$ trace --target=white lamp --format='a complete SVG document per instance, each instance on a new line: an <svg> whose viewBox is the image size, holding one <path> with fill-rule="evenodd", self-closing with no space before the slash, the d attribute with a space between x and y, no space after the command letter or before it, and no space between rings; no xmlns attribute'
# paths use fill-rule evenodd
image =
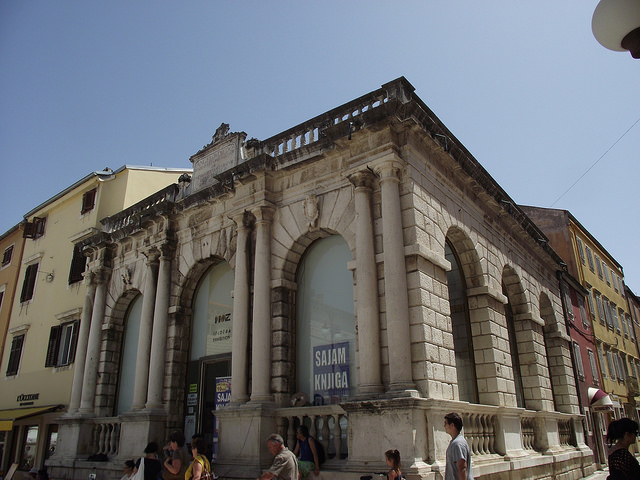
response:
<svg viewBox="0 0 640 480"><path fill-rule="evenodd" d="M619 51L630 51L633 58L640 58L640 0L601 0L595 10L592 19L592 30L595 37L599 43L610 50Z"/></svg>

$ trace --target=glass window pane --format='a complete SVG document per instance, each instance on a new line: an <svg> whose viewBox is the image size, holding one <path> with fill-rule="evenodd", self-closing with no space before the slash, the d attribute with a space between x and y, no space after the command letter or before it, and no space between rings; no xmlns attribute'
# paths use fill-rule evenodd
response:
<svg viewBox="0 0 640 480"><path fill-rule="evenodd" d="M230 353L232 349L232 318L233 300L231 294L234 287L234 277L233 272L227 263L222 263L211 268L201 281L195 296L193 320L191 336L190 360L195 360L207 356L219 354Z"/></svg>
<svg viewBox="0 0 640 480"><path fill-rule="evenodd" d="M317 241L310 246L298 267L297 280L298 287L297 308L297 368L298 390L306 393L314 404L336 403L355 393L355 343L354 320L353 277L346 265L352 258L348 245L340 236L332 236Z"/></svg>

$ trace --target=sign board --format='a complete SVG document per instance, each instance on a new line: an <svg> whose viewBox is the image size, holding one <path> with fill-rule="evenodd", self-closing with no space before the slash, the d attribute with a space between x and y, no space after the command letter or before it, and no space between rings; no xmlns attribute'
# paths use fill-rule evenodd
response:
<svg viewBox="0 0 640 480"><path fill-rule="evenodd" d="M341 343L317 346L313 347L313 385L314 399L319 395L325 400L334 403L339 401L340 397L348 396L350 390L349 365L349 342L341 342Z"/></svg>

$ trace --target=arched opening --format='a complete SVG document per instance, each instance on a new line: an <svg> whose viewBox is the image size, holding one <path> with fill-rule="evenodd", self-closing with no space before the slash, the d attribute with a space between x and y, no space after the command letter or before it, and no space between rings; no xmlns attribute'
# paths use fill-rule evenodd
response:
<svg viewBox="0 0 640 480"><path fill-rule="evenodd" d="M204 273L194 293L191 333L187 374L185 406L185 436L188 440L196 432L202 433L208 446L207 455L215 460L217 451L218 435L217 420L213 412L230 401L231 389L231 367L233 303L232 294L234 283L234 274L228 263L222 262L213 266Z"/></svg>
<svg viewBox="0 0 640 480"><path fill-rule="evenodd" d="M525 407L524 389L522 379L520 364L520 360L518 348L518 344L516 335L515 320L512 307L510 301L504 306L509 341L511 362L515 386L516 399L518 407L523 408ZM504 284L503 282L502 291L503 289L503 294L509 298Z"/></svg>
<svg viewBox="0 0 640 480"><path fill-rule="evenodd" d="M447 282L456 366L459 400L478 404L478 394L473 344L469 315L467 292L467 285L458 255L448 239L445 244L445 257L451 264L451 270L447 272Z"/></svg>
<svg viewBox="0 0 640 480"><path fill-rule="evenodd" d="M121 352L118 385L118 392L116 408L116 414L120 415L131 410L133 399L136 365L143 296L138 294L130 304L125 315L124 322L124 335ZM130 368L123 368L128 365Z"/></svg>
<svg viewBox="0 0 640 480"><path fill-rule="evenodd" d="M354 319L353 276L346 266L352 257L349 247L343 238L336 234L316 241L308 248L299 264L296 275L298 289L296 307L297 389L307 394L311 402L318 405L340 402L353 394L355 390L355 342Z"/></svg>
<svg viewBox="0 0 640 480"><path fill-rule="evenodd" d="M508 300L504 307L505 316L509 341L510 353L517 405L519 408L526 408L526 400L523 382L523 375L521 367L521 354L520 347L526 340L518 338L518 334L524 337L524 327L522 321L516 321L516 315L529 313L527 300L521 285L519 276L511 266L505 266L502 276L502 293Z"/></svg>

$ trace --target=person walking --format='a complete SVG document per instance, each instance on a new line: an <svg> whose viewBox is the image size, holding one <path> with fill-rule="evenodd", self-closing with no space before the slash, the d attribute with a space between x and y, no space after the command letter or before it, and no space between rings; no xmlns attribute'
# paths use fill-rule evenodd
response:
<svg viewBox="0 0 640 480"><path fill-rule="evenodd" d="M463 421L459 414L452 412L444 416L444 426L445 430L452 438L446 451L445 480L473 480L471 461L471 452L467 442L461 432L463 425Z"/></svg>
<svg viewBox="0 0 640 480"><path fill-rule="evenodd" d="M608 458L609 470L610 474L607 480L635 480L640 479L640 465L635 457L630 453L628 449L631 444L635 443L638 435L639 426L638 423L628 418L621 418L610 423L607 430L607 441L610 447Z"/></svg>

